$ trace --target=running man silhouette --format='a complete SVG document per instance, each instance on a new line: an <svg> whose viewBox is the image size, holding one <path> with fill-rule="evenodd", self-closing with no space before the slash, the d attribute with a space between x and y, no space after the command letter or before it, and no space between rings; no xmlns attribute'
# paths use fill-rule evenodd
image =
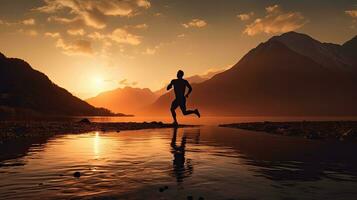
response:
<svg viewBox="0 0 357 200"><path fill-rule="evenodd" d="M174 101L172 102L171 107L171 113L174 121L173 123L174 125L178 125L177 119L176 118L176 114L175 110L179 107L184 115L196 114L199 118L200 117L200 113L199 113L198 109L192 110L186 110L186 100L189 96L192 91L192 87L191 86L187 80L183 79L184 73L181 69L177 73L177 79L173 79L169 85L167 86L167 90L169 90L173 87L174 87L175 97L176 97ZM189 89L186 95L185 93L186 87Z"/></svg>

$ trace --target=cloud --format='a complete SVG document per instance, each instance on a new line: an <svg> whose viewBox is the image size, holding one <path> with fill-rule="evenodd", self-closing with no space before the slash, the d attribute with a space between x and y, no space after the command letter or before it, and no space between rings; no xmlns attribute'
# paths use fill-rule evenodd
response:
<svg viewBox="0 0 357 200"><path fill-rule="evenodd" d="M156 18L157 17L163 16L163 14L158 12L153 14Z"/></svg>
<svg viewBox="0 0 357 200"><path fill-rule="evenodd" d="M30 19L26 19L21 22L25 25L35 25L36 22L35 19L31 18Z"/></svg>
<svg viewBox="0 0 357 200"><path fill-rule="evenodd" d="M56 47L62 49L64 54L71 55L89 55L93 54L93 50L91 44L91 42L86 40L77 40L73 42L66 42L61 38L59 38L56 43Z"/></svg>
<svg viewBox="0 0 357 200"><path fill-rule="evenodd" d="M107 37L116 42L119 43L123 44L138 45L141 43L140 37L136 35L130 33L125 30L126 29L117 28L109 35Z"/></svg>
<svg viewBox="0 0 357 200"><path fill-rule="evenodd" d="M267 15L262 18L258 18L252 23L246 26L244 33L250 36L256 35L260 33L272 34L281 33L292 31L300 28L308 22L301 13L297 12L285 12L281 10L280 6L274 5L266 8Z"/></svg>
<svg viewBox="0 0 357 200"><path fill-rule="evenodd" d="M178 38L184 38L185 36L186 35L182 33L182 34L177 35Z"/></svg>
<svg viewBox="0 0 357 200"><path fill-rule="evenodd" d="M249 12L251 13L246 13L238 14L237 17L242 21L246 21L250 19L254 14L254 12Z"/></svg>
<svg viewBox="0 0 357 200"><path fill-rule="evenodd" d="M126 86L134 86L138 84L138 82L134 81L133 82L129 82L129 80L127 79L123 79L119 81L119 85Z"/></svg>
<svg viewBox="0 0 357 200"><path fill-rule="evenodd" d="M34 10L39 12L52 14L58 11L62 11L74 16L71 18L67 18L55 16L51 16L49 21L54 21L62 23L81 23L94 28L98 29L102 29L106 27L106 16L131 16L135 15L142 9L148 9L151 5L148 0L94 0L44 0L45 5L41 7L35 8Z"/></svg>
<svg viewBox="0 0 357 200"><path fill-rule="evenodd" d="M344 12L351 17L356 18L357 18L357 10L348 10Z"/></svg>
<svg viewBox="0 0 357 200"><path fill-rule="evenodd" d="M150 55L154 55L156 52L157 48L155 47L153 48L147 48L146 51L143 52L143 54Z"/></svg>
<svg viewBox="0 0 357 200"><path fill-rule="evenodd" d="M272 6L269 6L265 8L267 13L271 13L275 12L280 11L280 6L276 4Z"/></svg>
<svg viewBox="0 0 357 200"><path fill-rule="evenodd" d="M62 24L72 24L80 26L84 25L84 23L81 19L77 17L73 18L68 18L55 16L51 16L47 18L47 21L50 22L56 22Z"/></svg>
<svg viewBox="0 0 357 200"><path fill-rule="evenodd" d="M34 37L38 35L38 34L37 30L33 29L23 30L25 29L19 29L19 32L29 36Z"/></svg>
<svg viewBox="0 0 357 200"><path fill-rule="evenodd" d="M92 39L99 40L108 40L108 39L120 44L126 44L135 45L139 45L141 42L141 37L131 33L124 29L118 28L111 33L107 34L103 34L99 32L95 32L88 34L88 37Z"/></svg>
<svg viewBox="0 0 357 200"><path fill-rule="evenodd" d="M44 36L55 38L59 38L61 36L59 32L47 32L43 34L46 35Z"/></svg>
<svg viewBox="0 0 357 200"><path fill-rule="evenodd" d="M134 26L133 27L133 28L140 29L147 29L148 27L148 25L144 23L142 24L138 24Z"/></svg>
<svg viewBox="0 0 357 200"><path fill-rule="evenodd" d="M82 29L70 29L68 31L67 29L67 33L70 35L75 36L83 36L85 33L86 32Z"/></svg>
<svg viewBox="0 0 357 200"><path fill-rule="evenodd" d="M92 39L99 40L101 40L107 38L107 36L99 32L94 32L89 34L88 33L88 37Z"/></svg>
<svg viewBox="0 0 357 200"><path fill-rule="evenodd" d="M200 28L201 28L207 25L207 24L204 20L200 19L192 19L192 20L186 23L182 24L185 28L195 27Z"/></svg>

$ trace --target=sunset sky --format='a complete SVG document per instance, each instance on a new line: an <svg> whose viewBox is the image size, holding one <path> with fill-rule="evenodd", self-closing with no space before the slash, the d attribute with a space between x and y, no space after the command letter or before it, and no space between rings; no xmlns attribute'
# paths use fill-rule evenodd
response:
<svg viewBox="0 0 357 200"><path fill-rule="evenodd" d="M100 92L124 86L147 87L153 90L159 89L175 76L177 69L183 69L187 75L203 74L209 71L225 69L233 65L252 48L274 35L289 31L295 31L305 33L323 42L342 43L357 35L357 0L297 0L293 1L243 0L97 0L2 0L0 8L0 52L9 57L17 57L26 60L36 69L48 75L51 80L83 99L94 96Z"/></svg>

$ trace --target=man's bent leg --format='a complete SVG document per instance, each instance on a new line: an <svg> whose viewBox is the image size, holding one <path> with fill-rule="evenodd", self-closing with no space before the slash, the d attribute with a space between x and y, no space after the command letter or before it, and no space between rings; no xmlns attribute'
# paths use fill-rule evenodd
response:
<svg viewBox="0 0 357 200"><path fill-rule="evenodd" d="M185 115L195 114L199 117L200 117L200 113L199 113L198 109L192 110L186 110L186 102L185 100L179 103L180 105L180 107L184 116Z"/></svg>
<svg viewBox="0 0 357 200"><path fill-rule="evenodd" d="M182 111L183 115L188 115L193 114L196 112L193 110L186 110L186 106L185 101L181 102L180 103L180 107Z"/></svg>

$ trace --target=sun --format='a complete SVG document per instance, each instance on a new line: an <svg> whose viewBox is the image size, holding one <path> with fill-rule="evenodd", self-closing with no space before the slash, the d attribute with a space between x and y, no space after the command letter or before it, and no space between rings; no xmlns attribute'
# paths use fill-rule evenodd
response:
<svg viewBox="0 0 357 200"><path fill-rule="evenodd" d="M92 87L94 92L99 92L103 90L104 88L104 79L102 77L98 76L94 77L93 78L92 83Z"/></svg>
<svg viewBox="0 0 357 200"><path fill-rule="evenodd" d="M98 87L102 86L104 81L103 80L101 77L95 77L94 80L94 85Z"/></svg>

